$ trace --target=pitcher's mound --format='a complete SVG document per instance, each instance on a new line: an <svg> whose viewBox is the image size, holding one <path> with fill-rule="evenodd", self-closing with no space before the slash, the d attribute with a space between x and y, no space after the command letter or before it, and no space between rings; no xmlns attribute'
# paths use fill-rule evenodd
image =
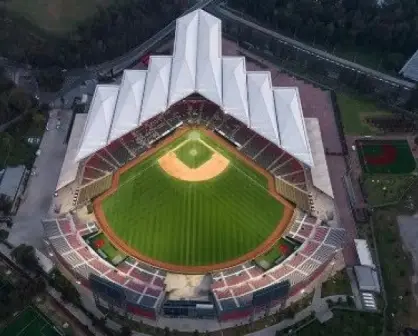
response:
<svg viewBox="0 0 418 336"><path fill-rule="evenodd" d="M192 156L196 156L198 153L196 149L192 149L191 151L190 149L190 155Z"/></svg>

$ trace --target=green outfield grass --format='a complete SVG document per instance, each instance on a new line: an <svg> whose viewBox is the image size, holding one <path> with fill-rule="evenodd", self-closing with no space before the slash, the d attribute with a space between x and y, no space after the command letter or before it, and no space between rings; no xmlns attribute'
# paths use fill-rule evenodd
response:
<svg viewBox="0 0 418 336"><path fill-rule="evenodd" d="M207 161L212 157L213 151L208 147L204 143L197 139L190 139L182 145L177 149L175 151L176 156L184 163L191 168L196 168L200 166Z"/></svg>
<svg viewBox="0 0 418 336"><path fill-rule="evenodd" d="M28 307L18 315L2 330L0 330L0 336L56 336L65 335L62 333L57 331L47 318L40 312L36 308Z"/></svg>
<svg viewBox="0 0 418 336"><path fill-rule="evenodd" d="M197 131L193 131L188 133L121 175L119 188L113 195L103 201L103 209L110 225L116 234L130 246L147 256L168 263L187 266L199 266L222 262L236 258L256 248L274 231L283 215L284 206L268 193L266 177L256 171L237 158L233 154L212 139ZM215 151L230 159L230 166L221 174L215 178L204 182L186 182L169 177L159 166L157 160L165 153L173 149L178 150L180 145L196 139L196 134ZM207 146L194 146L194 149L207 151ZM193 156L201 158L201 162L210 153ZM184 160L183 154L176 152Z"/></svg>

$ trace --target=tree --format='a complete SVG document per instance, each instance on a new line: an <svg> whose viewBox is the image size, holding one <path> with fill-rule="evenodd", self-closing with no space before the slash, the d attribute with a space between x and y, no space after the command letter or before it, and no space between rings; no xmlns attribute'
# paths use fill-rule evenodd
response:
<svg viewBox="0 0 418 336"><path fill-rule="evenodd" d="M64 75L62 70L58 67L53 67L42 71L41 70L37 77L38 82L40 87L47 91L54 92L56 92L60 90L64 82Z"/></svg>
<svg viewBox="0 0 418 336"><path fill-rule="evenodd" d="M122 326L119 332L119 336L131 336L132 334L132 330L127 326Z"/></svg>
<svg viewBox="0 0 418 336"><path fill-rule="evenodd" d="M8 236L9 236L9 232L3 229L0 229L0 242L7 240Z"/></svg>
<svg viewBox="0 0 418 336"><path fill-rule="evenodd" d="M77 306L81 306L82 304L79 292L75 286L56 269L51 275L49 280L49 284L61 293L62 299L67 302L70 302Z"/></svg>
<svg viewBox="0 0 418 336"><path fill-rule="evenodd" d="M8 196L4 194L0 194L0 213L3 213L3 215L9 215L13 205L12 200ZM2 148L0 144L0 150ZM7 153L7 151L6 151L2 153Z"/></svg>
<svg viewBox="0 0 418 336"><path fill-rule="evenodd" d="M35 251L34 247L29 245L23 244L21 244L12 250L11 255L15 260L16 262L28 270L32 272L36 272L37 273L41 271L42 269L39 264L37 257L36 259Z"/></svg>
<svg viewBox="0 0 418 336"><path fill-rule="evenodd" d="M300 0L296 2L292 0L268 1L228 0L228 5L233 8L253 17L258 21L289 36L301 39L308 43L331 47L342 47L350 59L350 55L363 53L370 61L375 57L375 67L379 64L389 71L394 72L415 52L418 44L418 27L415 15L410 14L418 12L418 2L411 0L402 0L384 1L378 6L376 0L367 0L359 1L349 0L337 1L325 0L321 1L311 0Z"/></svg>

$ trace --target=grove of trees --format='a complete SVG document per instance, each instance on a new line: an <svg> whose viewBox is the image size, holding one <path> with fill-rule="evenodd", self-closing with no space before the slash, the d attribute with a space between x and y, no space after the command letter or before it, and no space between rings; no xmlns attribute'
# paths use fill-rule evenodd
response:
<svg viewBox="0 0 418 336"><path fill-rule="evenodd" d="M47 68L56 66L64 68L81 68L87 65L94 65L115 58L145 41L181 14L184 7L184 2L169 0L127 0L125 1L115 1L110 7L99 7L97 13L90 19L79 26L73 31L62 37L54 37L46 34L22 19L14 16L0 7L0 56L6 57L17 62L28 63L38 68Z"/></svg>
<svg viewBox="0 0 418 336"><path fill-rule="evenodd" d="M0 160L0 170L8 165L13 166L23 164L30 168L37 148L26 141L28 137L40 136L45 128L45 124L48 116L49 106L42 104L40 106L38 100L22 89L17 87L5 74L0 67L0 153L2 154Z"/></svg>
<svg viewBox="0 0 418 336"><path fill-rule="evenodd" d="M343 0L339 1L329 0L265 0L261 1L245 0L228 0L228 6L241 11L261 22L289 36L294 36L308 43L315 43L331 49L336 48L352 52L360 51L360 53L378 55L379 62L382 67L390 71L399 70L402 65L418 49L418 2L414 0Z"/></svg>

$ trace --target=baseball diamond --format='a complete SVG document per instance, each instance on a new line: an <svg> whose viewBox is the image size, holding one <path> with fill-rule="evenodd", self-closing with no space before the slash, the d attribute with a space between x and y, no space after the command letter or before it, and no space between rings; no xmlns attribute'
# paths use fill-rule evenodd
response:
<svg viewBox="0 0 418 336"><path fill-rule="evenodd" d="M293 208L287 201L275 193L273 178L249 160L245 160L239 152L209 131L184 128L162 142L144 156L130 163L115 174L113 186L111 190L98 198L94 203L102 228L114 244L123 251L159 267L171 270L194 272L224 268L252 258L266 251L280 238L288 223L292 214ZM195 172L200 178L194 178Z"/></svg>
<svg viewBox="0 0 418 336"><path fill-rule="evenodd" d="M357 143L359 159L362 168L365 173L372 174L408 174L415 170L416 166L416 163L411 151L409 144L406 140L358 140Z"/></svg>
<svg viewBox="0 0 418 336"><path fill-rule="evenodd" d="M177 20L172 55L149 55L147 70L125 69L120 83L98 84L90 103L88 114L76 114L53 200L51 216L42 220L48 251L68 279L84 286L86 295L98 306L116 315L116 320L139 316L141 321L154 320L160 328L179 329L180 325L202 332L223 329L230 320L240 324L253 321L254 313L270 314L300 299L347 262L351 266L358 265L358 260L352 239L357 235L347 200L333 197L346 191L339 177L344 167L344 158L335 156L330 162L324 148L336 153L342 151L329 93L278 72L273 73L246 61L245 55L228 52L223 56L222 21L201 9L189 13ZM391 164L392 174L406 150L383 147L388 156L378 154L365 157L369 166ZM187 323L169 321L172 317L187 318ZM191 324L190 319L205 319L203 323ZM229 329L241 335L244 329Z"/></svg>

